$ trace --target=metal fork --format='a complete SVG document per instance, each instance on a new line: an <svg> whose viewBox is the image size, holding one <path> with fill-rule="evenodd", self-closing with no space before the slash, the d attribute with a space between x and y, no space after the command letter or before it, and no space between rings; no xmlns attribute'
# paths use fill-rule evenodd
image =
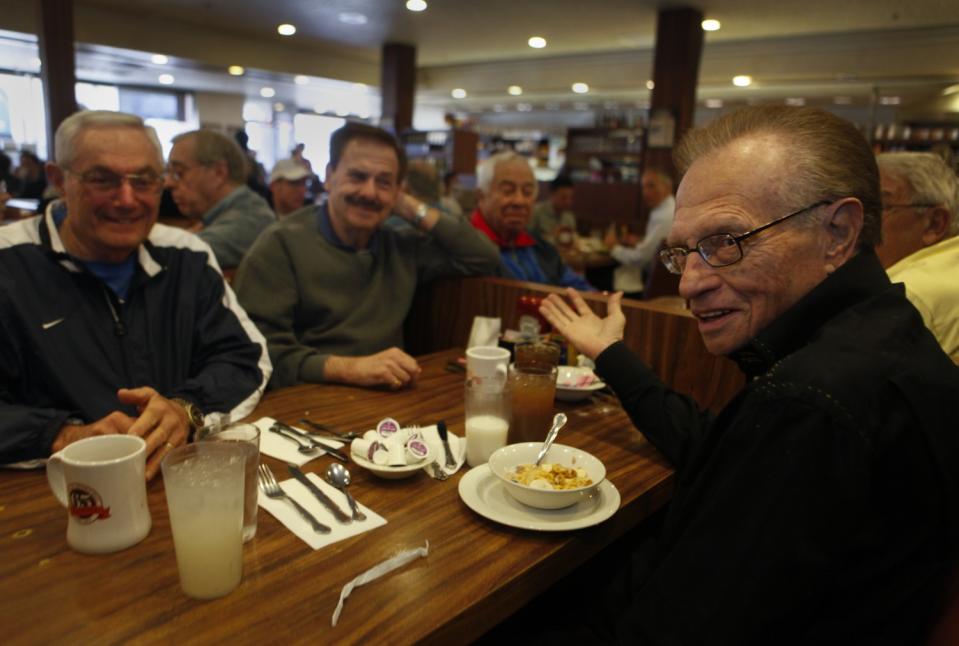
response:
<svg viewBox="0 0 959 646"><path fill-rule="evenodd" d="M449 476L437 462L433 461L428 464L424 469L427 469L430 476L437 480L443 481L449 478Z"/></svg>
<svg viewBox="0 0 959 646"><path fill-rule="evenodd" d="M260 464L258 468L259 476L259 484L261 489L268 497L276 499L284 499L293 505L303 519L310 523L314 531L320 533L330 533L332 530L315 519L312 514L304 508L281 488L274 475L266 464Z"/></svg>

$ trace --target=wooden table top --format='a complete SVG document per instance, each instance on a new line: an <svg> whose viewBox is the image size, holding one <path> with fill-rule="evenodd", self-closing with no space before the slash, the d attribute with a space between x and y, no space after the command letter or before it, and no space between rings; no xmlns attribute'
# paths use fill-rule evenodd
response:
<svg viewBox="0 0 959 646"><path fill-rule="evenodd" d="M468 466L446 481L435 481L422 472L406 480L382 480L351 463L354 497L387 519L387 525L314 551L261 509L257 537L245 545L243 579L238 588L222 599L201 602L184 596L180 588L161 477L147 485L153 528L144 541L119 553L94 557L72 552L65 542L66 514L50 492L43 472L0 471L0 586L7 643L225 642L273 642L352 643L372 640L378 643L461 643L475 639L663 505L670 497L673 473L663 458L635 430L618 404L604 407L590 402L556 404L571 417L559 441L588 450L603 461L623 500L617 514L598 526L567 532L539 532L508 528L474 513L460 500L457 485ZM305 415L343 430L366 430L387 415L405 424L430 424L445 418L452 433L463 436L463 375L443 369L456 352L448 351L420 358L423 373L416 386L398 393L337 386L299 386L267 394L252 419L268 415L291 423ZM365 570L401 551L422 546L428 539L431 553L352 593L335 628L329 624L342 586ZM332 459L325 456L305 464L304 471L321 473ZM278 460L264 457L275 473L287 475Z"/></svg>

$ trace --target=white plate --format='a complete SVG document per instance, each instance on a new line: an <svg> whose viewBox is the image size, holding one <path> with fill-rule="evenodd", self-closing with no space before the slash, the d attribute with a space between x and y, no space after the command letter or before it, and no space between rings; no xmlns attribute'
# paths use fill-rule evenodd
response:
<svg viewBox="0 0 959 646"><path fill-rule="evenodd" d="M561 386L560 380L567 381L586 375L595 375L591 369L586 367L566 366L560 366L557 375L556 398L563 401L578 401L588 398L591 393L600 390L607 385L599 379L587 386L581 387Z"/></svg>
<svg viewBox="0 0 959 646"><path fill-rule="evenodd" d="M619 492L609 480L604 480L597 489L596 495L573 506L556 510L541 510L526 506L514 499L507 491L503 483L490 472L486 464L473 468L462 477L458 485L459 494L464 503L479 515L508 526L539 531L565 531L589 527L603 522L617 511L621 501Z"/></svg>
<svg viewBox="0 0 959 646"><path fill-rule="evenodd" d="M435 456L428 457L420 462L413 464L401 466L390 466L378 465L370 461L355 454L351 453L350 457L356 464L370 471L381 478L388 479L399 479L411 477L435 460Z"/></svg>
<svg viewBox="0 0 959 646"><path fill-rule="evenodd" d="M350 451L350 458L358 465L368 470L376 476L386 479L399 479L411 477L415 475L429 464L439 459L441 466L445 461L444 450L437 434L435 425L421 429L425 441L430 449L430 454L423 460L414 464L399 466L392 466L378 465ZM457 460L457 469L462 465L465 455L465 440L449 431L448 440L452 453ZM445 469L448 473L452 473L452 469Z"/></svg>

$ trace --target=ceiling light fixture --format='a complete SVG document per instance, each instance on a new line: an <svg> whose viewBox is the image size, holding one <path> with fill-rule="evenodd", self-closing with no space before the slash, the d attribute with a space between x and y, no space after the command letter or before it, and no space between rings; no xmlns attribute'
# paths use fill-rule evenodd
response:
<svg viewBox="0 0 959 646"><path fill-rule="evenodd" d="M538 36L533 36L528 39L528 43L529 47L539 49L545 48L547 46L547 42L545 38Z"/></svg>
<svg viewBox="0 0 959 646"><path fill-rule="evenodd" d="M171 74L165 74L158 75L158 82L163 85L172 85L175 81L175 77Z"/></svg>
<svg viewBox="0 0 959 646"><path fill-rule="evenodd" d="M166 65L169 61L168 56L161 54L153 54L151 57L151 63L158 65Z"/></svg>
<svg viewBox="0 0 959 646"><path fill-rule="evenodd" d="M732 82L734 86L741 87L747 87L751 85L753 81L752 77L748 75L738 75L733 77Z"/></svg>
<svg viewBox="0 0 959 646"><path fill-rule="evenodd" d="M295 75L294 78L294 83L297 85L305 85L309 84L309 77L302 75Z"/></svg>
<svg viewBox="0 0 959 646"><path fill-rule="evenodd" d="M510 85L507 90L510 95L517 96L522 95L523 91L521 87L517 85Z"/></svg>
<svg viewBox="0 0 959 646"><path fill-rule="evenodd" d="M701 22L701 28L705 31L717 31L721 28L721 24L719 20L713 19L706 19Z"/></svg>
<svg viewBox="0 0 959 646"><path fill-rule="evenodd" d="M271 87L264 87L260 89L260 96L264 98L272 98L276 94L274 89Z"/></svg>
<svg viewBox="0 0 959 646"><path fill-rule="evenodd" d="M584 94L589 92L589 88L588 84L580 82L572 84L571 88L574 93L580 94Z"/></svg>
<svg viewBox="0 0 959 646"><path fill-rule="evenodd" d="M296 32L296 28L293 24L285 23L277 26L277 31L280 35L285 36L293 36Z"/></svg>
<svg viewBox="0 0 959 646"><path fill-rule="evenodd" d="M275 102L273 108L274 106L274 111L279 112L283 112L285 109L285 105L281 102Z"/></svg>
<svg viewBox="0 0 959 646"><path fill-rule="evenodd" d="M338 20L344 24L355 25L365 25L368 21L367 15L355 12L343 12L338 15Z"/></svg>
<svg viewBox="0 0 959 646"><path fill-rule="evenodd" d="M655 84L653 80L647 80L645 85L648 90L653 90L655 86Z"/></svg>
<svg viewBox="0 0 959 646"><path fill-rule="evenodd" d="M451 91L451 97L458 99L462 99L467 97L467 93L465 89L460 88L456 88Z"/></svg>
<svg viewBox="0 0 959 646"><path fill-rule="evenodd" d="M427 3L423 0L407 0L406 5L405 5L408 10L414 12L419 12L424 11L428 7Z"/></svg>
<svg viewBox="0 0 959 646"><path fill-rule="evenodd" d="M245 72L245 67L238 65L230 65L228 68L228 73L233 76L242 76Z"/></svg>

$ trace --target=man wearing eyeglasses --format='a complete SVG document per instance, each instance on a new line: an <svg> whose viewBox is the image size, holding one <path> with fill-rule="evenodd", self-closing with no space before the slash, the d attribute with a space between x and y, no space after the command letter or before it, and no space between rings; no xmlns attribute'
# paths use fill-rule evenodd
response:
<svg viewBox="0 0 959 646"><path fill-rule="evenodd" d="M42 215L0 228L0 463L30 465L75 441L93 436L118 433L142 436L147 442L147 478L154 476L164 455L184 442L203 422L203 414L218 412L241 418L251 411L261 395L271 371L264 340L225 285L208 246L188 232L156 224L162 185L162 153L155 132L135 116L110 111L79 112L65 119L55 133L56 163L47 164L47 174L62 196Z"/></svg>
<svg viewBox="0 0 959 646"><path fill-rule="evenodd" d="M891 284L873 250L879 240L881 207L877 167L869 146L852 124L816 108L753 106L724 116L686 136L675 155L683 177L676 199L675 219L661 257L668 270L681 275L680 293L688 302L708 351L734 359L748 378L745 386L718 415L699 409L693 399L667 388L622 342L625 321L617 294L609 299L607 318L598 318L577 294L571 293L572 306L554 294L541 310L556 328L596 362L597 372L612 386L637 427L675 467L675 489L656 544L643 560L620 559L596 606L578 610L572 629L606 642L662 644L922 644L939 611L959 538L957 418L959 414L959 370L945 355L897 286Z"/></svg>
<svg viewBox="0 0 959 646"><path fill-rule="evenodd" d="M956 175L937 154L917 152L893 152L878 155L883 208L882 223L882 243L876 251L891 280L897 283L904 283L907 297L919 311L926 325L934 334L947 354L959 361L959 289L957 279L959 266L959 185Z"/></svg>

